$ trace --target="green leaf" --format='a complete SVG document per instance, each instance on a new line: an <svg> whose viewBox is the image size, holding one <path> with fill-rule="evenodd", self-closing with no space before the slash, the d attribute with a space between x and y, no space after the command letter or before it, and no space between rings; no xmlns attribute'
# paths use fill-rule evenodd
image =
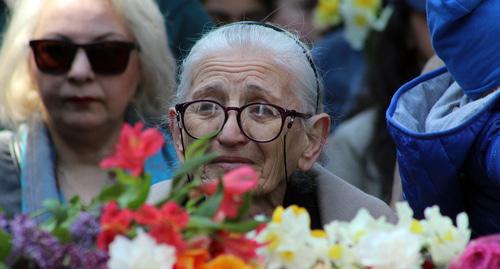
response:
<svg viewBox="0 0 500 269"><path fill-rule="evenodd" d="M151 178L148 174L142 181L141 179L141 183L137 186L135 199L131 200L127 205L128 208L133 209L137 209L143 204L144 204L147 199L150 190L151 184Z"/></svg>
<svg viewBox="0 0 500 269"><path fill-rule="evenodd" d="M5 263L1 262L0 263L0 269L9 269L9 268Z"/></svg>
<svg viewBox="0 0 500 269"><path fill-rule="evenodd" d="M102 203L107 202L113 200L117 200L120 196L125 190L125 186L123 185L118 184L114 184L105 188L97 197L93 203Z"/></svg>
<svg viewBox="0 0 500 269"><path fill-rule="evenodd" d="M238 222L227 222L222 224L222 229L224 229L232 232L241 233L245 233L250 231L256 228L261 224L263 223L263 222L252 219L250 219L250 220Z"/></svg>
<svg viewBox="0 0 500 269"><path fill-rule="evenodd" d="M126 190L119 196L117 200L121 207L124 207L132 209L137 209L146 201L150 188L150 183L151 179L148 175L144 180L140 180L138 185L134 186L125 186Z"/></svg>
<svg viewBox="0 0 500 269"><path fill-rule="evenodd" d="M6 258L10 253L12 247L11 240L11 236L7 233L4 230L0 229L0 261L4 261Z"/></svg>
<svg viewBox="0 0 500 269"><path fill-rule="evenodd" d="M71 235L69 229L65 228L58 226L60 227L56 227L51 233L58 238L61 243L66 243L71 241Z"/></svg>
<svg viewBox="0 0 500 269"><path fill-rule="evenodd" d="M210 141L215 137L216 133L212 133L214 134L209 134L196 140L188 146L185 152L185 159L186 161L204 155L210 146Z"/></svg>
<svg viewBox="0 0 500 269"><path fill-rule="evenodd" d="M184 162L184 163L174 174L174 178L173 187L175 187L179 185L178 181L188 174L194 171L199 167L209 162L214 159L218 155L215 153L210 153L210 154L199 156L196 157Z"/></svg>
<svg viewBox="0 0 500 269"><path fill-rule="evenodd" d="M220 228L220 225L209 218L200 216L191 216L189 220L189 222L187 226L188 229L201 229L216 230Z"/></svg>
<svg viewBox="0 0 500 269"><path fill-rule="evenodd" d="M134 186L135 185L139 185L142 180L140 177L137 177L130 174L121 169L116 169L112 170L116 173L116 178L118 182L124 185L130 185Z"/></svg>
<svg viewBox="0 0 500 269"><path fill-rule="evenodd" d="M198 181L193 181L179 187L176 190L172 190L170 197L169 197L164 201L159 203L162 204L166 201L173 201L179 204L182 204L187 200L189 192L194 188L198 187L201 183Z"/></svg>
<svg viewBox="0 0 500 269"><path fill-rule="evenodd" d="M213 196L208 197L200 206L200 207L193 212L194 215L201 216L210 217L214 216L216 212L219 207L223 197L223 193L219 191L218 193L217 193Z"/></svg>
<svg viewBox="0 0 500 269"><path fill-rule="evenodd" d="M240 207L238 213L238 217L237 215L236 219L240 219L245 217L247 216L250 209L252 200L251 195L250 193L245 193L243 198L243 202Z"/></svg>

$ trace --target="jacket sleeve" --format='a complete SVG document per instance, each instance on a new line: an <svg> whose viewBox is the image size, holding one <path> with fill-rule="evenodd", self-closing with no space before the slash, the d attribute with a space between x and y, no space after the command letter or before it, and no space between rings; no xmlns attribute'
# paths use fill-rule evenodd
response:
<svg viewBox="0 0 500 269"><path fill-rule="evenodd" d="M466 172L471 181L466 183L468 191L465 201L468 215L469 215L471 226L475 234L480 235L495 233L500 231L500 111L496 110L491 116L480 134L469 155L466 167Z"/></svg>
<svg viewBox="0 0 500 269"><path fill-rule="evenodd" d="M397 158L400 170L401 182L404 197L412 208L417 218L423 218L425 208L434 205L439 205L442 213L453 218L460 212L465 211L464 195L464 185L461 176L463 172L465 162L476 138L488 118L484 117L479 117L471 124L444 134L430 134L422 135L409 132L388 121L388 130L396 146L397 152Z"/></svg>

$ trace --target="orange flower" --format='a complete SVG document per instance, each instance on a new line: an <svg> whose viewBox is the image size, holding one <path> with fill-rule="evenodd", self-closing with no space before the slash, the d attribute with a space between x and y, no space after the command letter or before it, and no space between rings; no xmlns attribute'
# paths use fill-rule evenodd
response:
<svg viewBox="0 0 500 269"><path fill-rule="evenodd" d="M241 259L237 257L230 255L221 255L206 264L204 269L254 269L254 267L246 263Z"/></svg>
<svg viewBox="0 0 500 269"><path fill-rule="evenodd" d="M101 161L100 165L102 169L119 168L130 170L132 175L137 176L141 174L143 170L145 160L156 153L164 144L164 137L157 129L151 128L143 130L144 125L140 122L131 127L129 124L124 124L121 131L119 141L117 145L115 154Z"/></svg>
<svg viewBox="0 0 500 269"><path fill-rule="evenodd" d="M209 258L209 254L207 250L205 249L190 249L186 251L185 251L178 256L177 261L174 267L174 269L204 269L205 263Z"/></svg>

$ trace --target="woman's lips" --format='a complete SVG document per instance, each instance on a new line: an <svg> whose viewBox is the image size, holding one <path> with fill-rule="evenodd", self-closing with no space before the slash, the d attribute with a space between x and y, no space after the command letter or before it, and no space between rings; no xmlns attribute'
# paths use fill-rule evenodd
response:
<svg viewBox="0 0 500 269"><path fill-rule="evenodd" d="M66 98L67 101L72 103L79 104L86 104L99 101L97 100L99 99L92 97L75 97L77 96L73 97Z"/></svg>
<svg viewBox="0 0 500 269"><path fill-rule="evenodd" d="M212 161L211 161L209 165L212 165L220 167L227 171L231 170L247 165L252 165L253 163L250 159L242 157L240 157L219 156Z"/></svg>

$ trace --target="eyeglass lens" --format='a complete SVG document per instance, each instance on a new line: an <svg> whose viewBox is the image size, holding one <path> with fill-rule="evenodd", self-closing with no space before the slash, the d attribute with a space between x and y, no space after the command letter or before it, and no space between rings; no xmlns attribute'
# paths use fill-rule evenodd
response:
<svg viewBox="0 0 500 269"><path fill-rule="evenodd" d="M272 140L278 136L281 131L283 122L280 111L275 106L264 104L252 104L247 106L242 107L239 117L239 125L243 133L250 139L259 142L266 142ZM183 119L184 127L188 134L196 138L200 138L207 135L221 131L226 120L226 115L222 106L218 103L206 101L190 103L185 109Z"/></svg>
<svg viewBox="0 0 500 269"><path fill-rule="evenodd" d="M114 75L123 73L128 66L129 58L131 51L136 48L135 44L129 42L115 41L109 41L82 45L78 45L67 41L59 40L34 40L29 43L33 51L36 64L40 71L52 74L61 74L69 71L73 62L77 52L80 47L84 49L93 71L98 74L105 75Z"/></svg>

